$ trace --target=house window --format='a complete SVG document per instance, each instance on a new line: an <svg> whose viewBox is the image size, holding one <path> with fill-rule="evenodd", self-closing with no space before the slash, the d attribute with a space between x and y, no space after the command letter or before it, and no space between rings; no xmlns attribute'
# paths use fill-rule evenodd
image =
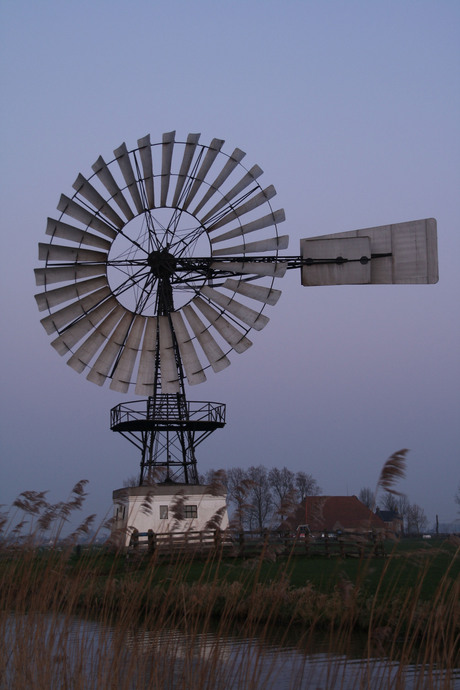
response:
<svg viewBox="0 0 460 690"><path fill-rule="evenodd" d="M168 519L168 506L166 505L160 505L160 519Z"/></svg>
<svg viewBox="0 0 460 690"><path fill-rule="evenodd" d="M185 505L184 508L184 517L187 518L197 518L197 505Z"/></svg>

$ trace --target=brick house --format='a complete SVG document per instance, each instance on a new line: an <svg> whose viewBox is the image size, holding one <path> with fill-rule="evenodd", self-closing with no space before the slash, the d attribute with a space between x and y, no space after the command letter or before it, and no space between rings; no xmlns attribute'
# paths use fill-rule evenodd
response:
<svg viewBox="0 0 460 690"><path fill-rule="evenodd" d="M356 496L308 496L303 503L285 522L288 529L296 529L299 524L307 524L313 533L323 532L332 533L342 532L365 533L372 531L384 533L386 529L384 521L363 504Z"/></svg>

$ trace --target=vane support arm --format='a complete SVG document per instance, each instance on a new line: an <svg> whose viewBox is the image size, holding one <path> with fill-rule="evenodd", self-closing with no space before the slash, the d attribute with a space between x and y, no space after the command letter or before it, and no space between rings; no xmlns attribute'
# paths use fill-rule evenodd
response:
<svg viewBox="0 0 460 690"><path fill-rule="evenodd" d="M284 270L300 269L302 285L307 286L356 284L399 284L436 283L438 278L437 235L436 219L426 219L301 239L299 256L250 256L244 262L232 256L186 259L179 259L177 268L181 270L196 271L210 279L216 280L237 275L246 281L252 281L258 274L259 268L270 264ZM254 267L254 275L247 269L250 264Z"/></svg>

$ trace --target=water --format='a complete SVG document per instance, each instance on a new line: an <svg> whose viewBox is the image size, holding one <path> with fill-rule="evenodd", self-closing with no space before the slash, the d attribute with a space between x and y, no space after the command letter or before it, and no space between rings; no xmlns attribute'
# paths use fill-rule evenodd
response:
<svg viewBox="0 0 460 690"><path fill-rule="evenodd" d="M363 659L357 654L332 654L327 651L327 641L319 642L315 651L304 652L293 643L283 644L265 641L262 636L248 637L238 634L193 633L176 629L157 631L141 629L123 631L92 621L76 618L54 617L48 614L31 614L27 616L5 616L1 627L6 645L0 672L0 686L5 689L28 688L32 690L77 689L91 690L118 689L140 690L151 688L162 690L303 690L356 690L362 688L424 690L436 689L457 690L460 686L460 668L450 675L441 670L422 668L413 664L403 667L385 657Z"/></svg>

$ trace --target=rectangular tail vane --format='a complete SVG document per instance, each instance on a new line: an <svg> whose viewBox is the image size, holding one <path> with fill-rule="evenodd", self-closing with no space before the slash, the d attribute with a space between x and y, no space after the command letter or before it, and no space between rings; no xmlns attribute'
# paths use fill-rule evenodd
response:
<svg viewBox="0 0 460 690"><path fill-rule="evenodd" d="M302 239L300 243L300 253L302 258L301 283L306 286L358 284L430 284L438 282L437 228L435 218L426 219L369 228Z"/></svg>

